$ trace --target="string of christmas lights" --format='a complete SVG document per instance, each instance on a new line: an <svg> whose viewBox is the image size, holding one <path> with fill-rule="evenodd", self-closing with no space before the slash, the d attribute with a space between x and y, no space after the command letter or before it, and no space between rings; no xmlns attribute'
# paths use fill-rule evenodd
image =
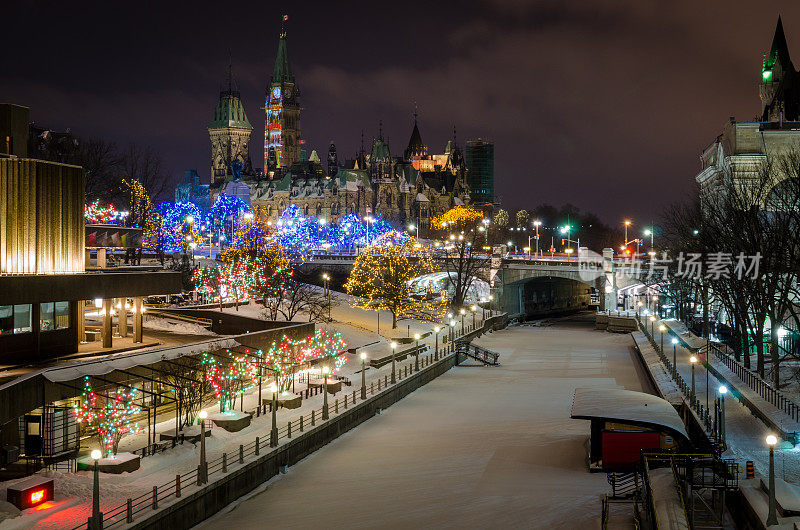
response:
<svg viewBox="0 0 800 530"><path fill-rule="evenodd" d="M111 392L99 403L98 395L92 388L88 375L84 379L84 386L80 400L73 409L77 422L96 428L102 449L106 457L116 454L120 440L124 435L139 432L138 424L132 422L130 417L141 412L141 408L135 405L136 389Z"/></svg>

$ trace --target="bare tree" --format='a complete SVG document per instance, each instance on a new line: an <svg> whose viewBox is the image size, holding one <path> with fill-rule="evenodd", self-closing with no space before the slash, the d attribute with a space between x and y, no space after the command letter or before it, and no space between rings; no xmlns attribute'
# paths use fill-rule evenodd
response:
<svg viewBox="0 0 800 530"><path fill-rule="evenodd" d="M138 180L150 194L150 198L155 202L157 198L162 197L168 189L168 179L163 169L161 156L149 146L142 147L132 142L121 158L120 171L123 177L129 180Z"/></svg>
<svg viewBox="0 0 800 530"><path fill-rule="evenodd" d="M78 162L86 171L86 182L85 195L88 202L98 199L105 202L111 202L120 200L122 196L120 170L121 158L115 143L99 139L90 139L80 143L80 148L78 154Z"/></svg>

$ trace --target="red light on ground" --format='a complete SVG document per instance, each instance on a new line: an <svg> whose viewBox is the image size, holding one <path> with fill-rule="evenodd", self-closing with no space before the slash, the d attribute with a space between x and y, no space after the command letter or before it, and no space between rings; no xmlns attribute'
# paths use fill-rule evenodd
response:
<svg viewBox="0 0 800 530"><path fill-rule="evenodd" d="M43 488L42 490L38 490L31 493L30 496L30 501L31 505L34 505L39 503L43 501L45 497L45 491Z"/></svg>

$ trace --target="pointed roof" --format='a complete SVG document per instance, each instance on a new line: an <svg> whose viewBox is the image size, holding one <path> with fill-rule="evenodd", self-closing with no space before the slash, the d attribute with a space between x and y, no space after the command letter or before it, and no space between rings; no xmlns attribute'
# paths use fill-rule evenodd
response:
<svg viewBox="0 0 800 530"><path fill-rule="evenodd" d="M414 154L419 153L424 150L425 146L422 141L418 126L416 119L415 118L414 125L407 149L407 151Z"/></svg>
<svg viewBox="0 0 800 530"><path fill-rule="evenodd" d="M766 60L768 65L770 67L779 61L786 71L789 67L793 68L784 31L781 18L779 15L769 55Z"/></svg>
<svg viewBox="0 0 800 530"><path fill-rule="evenodd" d="M376 139L373 145L371 153L371 160L374 164L374 162L384 161L388 161L390 157L389 146L380 138Z"/></svg>
<svg viewBox="0 0 800 530"><path fill-rule="evenodd" d="M294 83L294 77L291 71L286 44L286 34L281 34L279 38L278 49L272 76L271 79L271 83Z"/></svg>
<svg viewBox="0 0 800 530"><path fill-rule="evenodd" d="M228 127L252 130L253 128L247 117L238 92L229 90L221 92L218 105L215 110L213 120L208 124L208 129L228 128Z"/></svg>

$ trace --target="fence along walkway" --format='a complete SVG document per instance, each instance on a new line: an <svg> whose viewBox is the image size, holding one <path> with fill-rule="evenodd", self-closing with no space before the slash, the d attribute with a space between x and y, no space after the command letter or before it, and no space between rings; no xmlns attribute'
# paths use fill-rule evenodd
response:
<svg viewBox="0 0 800 530"><path fill-rule="evenodd" d="M132 523L145 512L151 513L167 502L179 499L188 488L192 493L205 486L202 477L202 472L199 464L196 468L182 474L176 474L174 479L159 485L154 485L152 489L135 497L127 499L126 503L106 510L103 514L103 528L111 528ZM231 453L225 452L213 458L207 458L207 478L212 477L218 478L228 473L230 467L242 465L260 455L273 450L269 443L270 431L265 428L263 437L257 437L249 443L240 445L237 451ZM303 433L305 429L322 423L323 405L278 427L278 446L287 441ZM356 389L344 395L344 399L336 398L328 401L328 414L331 419L354 405L360 400L361 386ZM438 352L419 356L420 371L428 367L439 359L443 360L454 352L455 341L445 345L440 345ZM465 330L466 334L456 340L469 339L481 333L501 328L504 324L505 314L486 319L483 326ZM366 387L367 399L394 386L390 383L389 374L370 381ZM398 362L397 377L398 383L415 373L415 358L402 365ZM71 530L91 528L90 523L82 523Z"/></svg>

